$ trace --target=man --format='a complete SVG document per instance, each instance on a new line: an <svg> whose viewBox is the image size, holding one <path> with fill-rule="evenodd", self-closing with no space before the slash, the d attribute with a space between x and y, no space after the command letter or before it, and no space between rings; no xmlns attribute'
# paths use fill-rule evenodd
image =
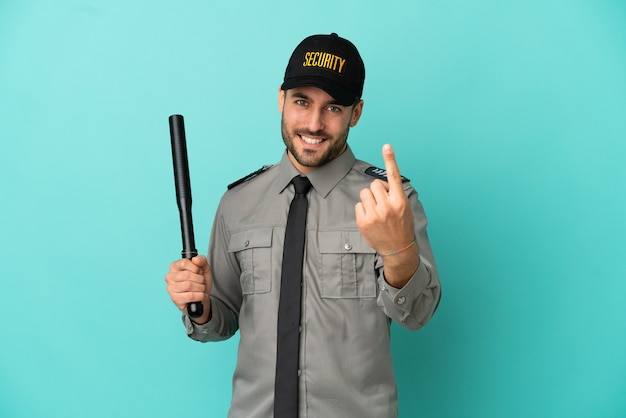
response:
<svg viewBox="0 0 626 418"><path fill-rule="evenodd" d="M282 119L282 136L287 149L278 165L264 168L229 186L218 207L211 235L208 260L203 256L173 262L165 279L173 302L182 310L188 336L202 342L225 340L240 330L240 342L229 417L276 417L290 387L280 386L279 372L289 356L279 345L281 321L297 320L297 341L285 350L295 349L296 369L286 375L293 376L296 411L285 415L314 418L343 417L397 417L397 394L390 349L390 324L392 320L412 331L424 326L432 316L440 299L440 283L426 232L426 218L414 188L400 175L391 146L382 147L386 172L356 159L347 143L349 129L357 125L363 110L362 92L365 74L362 58L352 43L334 34L309 36L294 49L277 96ZM295 299L302 301L296 313L287 318L278 317L282 304L287 305L281 287L291 282L281 276L291 245L284 246L290 203L295 197L293 177L305 176L313 186L305 194L307 201L303 263L296 275L302 274ZM189 318L185 305L201 300L205 311L200 318Z"/></svg>

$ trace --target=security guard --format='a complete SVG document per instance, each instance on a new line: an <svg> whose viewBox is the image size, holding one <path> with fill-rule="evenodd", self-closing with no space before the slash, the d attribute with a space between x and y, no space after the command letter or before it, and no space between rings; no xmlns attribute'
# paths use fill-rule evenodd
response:
<svg viewBox="0 0 626 418"><path fill-rule="evenodd" d="M304 175L310 182L301 283L297 354L297 411L299 418L338 417L398 417L397 393L390 348L390 326L391 320L410 330L418 330L430 320L438 304L442 291L426 231L427 221L416 191L400 174L391 145L383 146L384 170L356 159L347 142L349 129L357 125L363 110L362 92L365 75L364 65L355 45L335 34L309 36L294 49L277 96L282 119L282 136L287 149L278 164L265 167L230 185L219 204L211 235L208 259L203 256L173 262L165 279L173 302L181 309L188 336L201 342L225 340L240 330L240 341L229 417L273 417L274 413L276 373L282 359L276 357L283 254L288 212L295 193L292 178ZM189 318L185 305L200 300L205 308L201 318Z"/></svg>

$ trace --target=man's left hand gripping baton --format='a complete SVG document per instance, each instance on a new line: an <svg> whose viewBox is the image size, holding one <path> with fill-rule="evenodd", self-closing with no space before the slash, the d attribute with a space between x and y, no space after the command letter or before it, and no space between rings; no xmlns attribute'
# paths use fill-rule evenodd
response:
<svg viewBox="0 0 626 418"><path fill-rule="evenodd" d="M198 255L195 247L191 207L192 201L185 133L183 115L171 115L169 119L172 153L177 202L179 210L182 236L183 249L181 254L183 258L190 259ZM203 306L201 302L190 302L187 307L188 315L193 318L201 317L203 313Z"/></svg>

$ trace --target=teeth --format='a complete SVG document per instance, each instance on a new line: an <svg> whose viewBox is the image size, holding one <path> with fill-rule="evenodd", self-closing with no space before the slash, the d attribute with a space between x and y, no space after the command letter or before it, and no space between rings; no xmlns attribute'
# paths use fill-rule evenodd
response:
<svg viewBox="0 0 626 418"><path fill-rule="evenodd" d="M301 136L302 140L306 143L308 144L315 145L320 143L324 140L320 139L317 139L304 136Z"/></svg>

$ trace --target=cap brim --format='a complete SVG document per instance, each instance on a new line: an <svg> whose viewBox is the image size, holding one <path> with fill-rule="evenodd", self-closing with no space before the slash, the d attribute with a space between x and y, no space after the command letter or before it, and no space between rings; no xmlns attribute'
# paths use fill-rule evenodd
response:
<svg viewBox="0 0 626 418"><path fill-rule="evenodd" d="M304 87L308 86L320 88L329 94L339 105L346 106L350 106L354 104L358 98L356 92L341 86L326 78L311 76L301 76L299 77L293 77L285 80L281 87L282 90L287 90L298 87Z"/></svg>

